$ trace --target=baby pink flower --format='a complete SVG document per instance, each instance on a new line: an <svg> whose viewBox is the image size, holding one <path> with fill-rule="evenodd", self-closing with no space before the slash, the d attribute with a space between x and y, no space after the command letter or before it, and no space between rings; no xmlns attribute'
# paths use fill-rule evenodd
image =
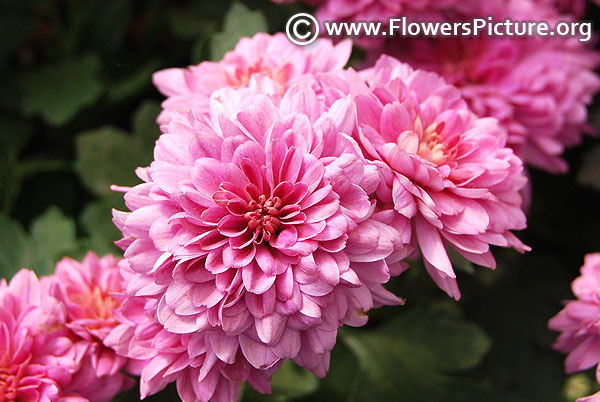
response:
<svg viewBox="0 0 600 402"><path fill-rule="evenodd" d="M280 366L276 362L272 367L259 370L248 363L240 349L237 337L229 337L218 328L187 334L178 334L167 331L156 318L160 296L154 294L160 292L160 288L147 276L134 273L124 260L121 265L123 275L128 285L126 299L116 313L122 323L113 330L106 339L106 343L115 347L119 353L144 361L141 372L141 387L140 392L142 398L160 391L169 383L176 381L179 394L183 401L201 401L228 402L237 400L241 382L246 381L263 393L270 392L269 384L272 373Z"/></svg>
<svg viewBox="0 0 600 402"><path fill-rule="evenodd" d="M55 299L47 295L47 287L42 284L31 270L22 269L13 278L8 285L3 278L0 283L0 400L23 401L61 401L65 396L70 396L70 400L83 402L88 400L77 395L64 393L64 388L70 384L74 372L78 369L85 350L85 345L73 341L69 336L69 332L65 325L65 311L63 306Z"/></svg>
<svg viewBox="0 0 600 402"><path fill-rule="evenodd" d="M494 118L478 119L468 108L456 88L447 84L436 74L413 69L388 56L382 56L374 67L357 74L349 70L345 81L330 81L338 87L339 94L352 93L356 105L358 125L354 135L363 148L368 159L380 168L383 176L377 191L377 196L383 210L394 211L399 216L410 220L413 232L413 242L420 248L427 270L439 287L458 300L460 296L455 274L446 250L449 245L470 261L491 268L496 266L489 245L513 247L522 252L528 249L509 231L526 228L526 220L521 208L521 197L518 192L526 183L522 163L504 143L504 138Z"/></svg>
<svg viewBox="0 0 600 402"><path fill-rule="evenodd" d="M596 365L596 378L600 382L600 329L600 252L586 255L581 271L581 275L572 282L572 290L577 300L568 301L563 309L549 321L549 328L560 333L553 347L557 350L568 355L565 361L565 369L567 373L571 373L588 369Z"/></svg>
<svg viewBox="0 0 600 402"><path fill-rule="evenodd" d="M86 356L78 373L77 381L73 381L72 387L87 395L92 395L91 399L109 401L118 393L132 385L133 381L121 372L129 360L116 354L114 350L102 344L108 334L118 323L112 312L121 304L113 297L113 293L122 293L122 280L116 258L110 255L100 258L90 251L81 263L66 257L58 263L51 283L50 294L62 302L67 310L66 325L78 337L84 340L88 345Z"/></svg>
<svg viewBox="0 0 600 402"><path fill-rule="evenodd" d="M394 55L416 67L439 73L450 83L458 87L474 112L482 117L489 116L497 118L508 134L507 143L527 164L555 173L562 173L568 171L568 165L562 158L565 148L580 144L582 133L590 132L586 107L591 104L593 96L600 88L600 79L593 71L600 63L600 57L597 52L575 38L505 38L482 35L476 38L448 38L392 40L387 43L385 52ZM568 21L573 18L559 15L549 6L526 0L503 0L487 2L482 13L474 16L491 15L498 21L508 18L515 20L543 20L552 24L560 20Z"/></svg>
<svg viewBox="0 0 600 402"><path fill-rule="evenodd" d="M339 325L363 325L367 318L365 312L374 306L402 302L382 287L392 274L400 274L410 235L407 219L384 212L376 212L368 195L375 191L380 178L376 167L366 164L355 141L345 133L351 133L356 122L350 98L340 99L327 108L318 100L310 80L290 87L280 101L250 89L222 89L213 95L208 114L210 121L191 113L171 121L157 143L154 162L139 174L145 182L128 191L124 198L131 213L115 212L115 223L125 234L121 243L132 269L150 282L147 289L134 294L154 296L150 324L190 350L186 342L201 342L212 364L201 371L205 374L217 358L219 370L238 370L237 366L252 367L246 376L232 376L226 386L237 389L239 382L252 378L255 369L262 371L260 392L268 392L268 377L282 359L289 358L320 376L325 376ZM199 365L184 361L174 369L166 362L160 369L170 373ZM142 387L150 386L151 393L175 378L170 377L152 387L142 374ZM210 392L193 390L198 400L208 400ZM132 339L130 351L139 343Z"/></svg>
<svg viewBox="0 0 600 402"><path fill-rule="evenodd" d="M320 40L307 48L291 44L284 34L278 33L272 36L264 33L259 33L251 38L242 38L233 50L227 53L221 62L203 62L198 65L185 68L171 68L157 72L153 75L153 82L160 92L169 97L162 103L163 110L158 119L159 124L168 123L173 112L186 112L192 109L202 112L207 110L210 97L213 92L220 88L256 87L267 93L280 96L295 82L307 74L341 70L348 61L352 45L350 41L344 41L334 46L329 40Z"/></svg>

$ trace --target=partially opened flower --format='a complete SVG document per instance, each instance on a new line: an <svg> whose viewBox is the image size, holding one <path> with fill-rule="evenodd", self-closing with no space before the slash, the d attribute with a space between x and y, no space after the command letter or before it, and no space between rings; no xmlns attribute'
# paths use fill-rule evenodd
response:
<svg viewBox="0 0 600 402"><path fill-rule="evenodd" d="M474 112L483 117L496 117L508 134L507 143L526 164L554 173L565 173L569 167L562 158L565 148L579 144L583 133L589 133L587 107L600 87L600 79L593 70L600 65L600 55L577 38L539 37L491 37L483 34L475 37L388 40L384 52L398 57L416 67L439 73L450 83L458 87ZM552 25L560 21L571 21L572 17L557 14L551 7L537 2L525 0L486 1L483 13L474 16L490 15L497 21L508 19L520 21L543 20Z"/></svg>
<svg viewBox="0 0 600 402"><path fill-rule="evenodd" d="M358 123L354 135L364 151L367 158L380 168L383 176L377 191L380 208L410 220L413 232L413 241L419 248L424 258L425 267L439 287L455 298L460 298L455 273L445 247L450 246L469 260L480 265L495 268L495 261L489 246L513 247L522 252L528 249L509 231L523 229L526 225L525 216L521 209L521 197L518 192L526 183L522 163L505 144L504 137L495 119L479 119L469 109L456 88L447 84L436 74L413 69L391 57L382 56L373 68L357 73L349 71L345 80L330 81L337 86L340 94L351 93L356 104Z"/></svg>
<svg viewBox="0 0 600 402"><path fill-rule="evenodd" d="M210 359L218 358L221 372L232 366L254 367L236 380L236 387L256 370L266 370L265 379L284 358L292 359L321 377L325 375L339 325L363 325L367 318L365 312L377 305L402 303L380 285L404 269L402 260L409 251L410 232L407 219L383 211L378 213L368 195L375 191L380 178L376 167L365 162L356 142L348 136L356 123L350 98L340 99L328 108L319 100L308 79L289 88L281 100L250 89L223 89L213 94L208 113L180 115L164 126L150 167L139 172L145 183L130 189L124 197L131 213L115 212L115 223L125 234L121 243L133 271L150 280L154 305L143 307L157 312L152 327L167 333L174 343L203 342ZM179 375L180 394L208 400L210 391L194 389ZM177 368L163 366L167 373L184 370L189 365L178 361ZM142 388L152 383L142 375ZM228 345L225 355L220 350L222 343ZM152 388L155 393L167 380ZM139 343L133 339L129 351Z"/></svg>
<svg viewBox="0 0 600 402"><path fill-rule="evenodd" d="M74 401L88 401L78 395L67 394L62 391L71 383L73 375L79 367L86 345L78 344L69 337L69 331L65 326L65 311L63 306L55 299L47 295L47 287L43 286L32 271L22 269L12 279L8 285L3 278L0 283L0 400L19 401L58 401L67 396L72 396Z"/></svg>
<svg viewBox="0 0 600 402"><path fill-rule="evenodd" d="M272 35L259 33L251 38L242 38L233 50L227 53L221 62L203 62L198 65L185 68L170 68L154 73L153 80L155 85L167 98L162 105L164 109L157 121L162 124L170 122L172 112L186 112L192 109L201 112L207 110L210 97L215 90L225 87L235 88L246 87L260 88L263 92L279 96L283 95L287 89L306 74L341 70L348 61L352 46L350 41L344 41L334 46L329 40L320 40L308 47L303 47L292 44L282 32Z"/></svg>
<svg viewBox="0 0 600 402"><path fill-rule="evenodd" d="M576 300L568 301L563 309L549 321L549 328L560 333L553 347L563 353L568 353L565 363L565 369L567 373L572 373L596 366L596 378L600 382L600 340L600 252L586 255L580 276L574 280L571 287Z"/></svg>
<svg viewBox="0 0 600 402"><path fill-rule="evenodd" d="M89 345L77 379L72 386L86 392L95 387L94 400L109 400L119 392L132 384L132 380L121 372L128 362L127 358L117 355L113 349L102 344L108 334L118 323L112 311L121 304L114 298L113 294L122 292L122 279L117 264L118 260L110 255L100 258L90 251L81 262L66 257L58 263L51 281L50 294L62 302L66 309L66 326L78 337Z"/></svg>

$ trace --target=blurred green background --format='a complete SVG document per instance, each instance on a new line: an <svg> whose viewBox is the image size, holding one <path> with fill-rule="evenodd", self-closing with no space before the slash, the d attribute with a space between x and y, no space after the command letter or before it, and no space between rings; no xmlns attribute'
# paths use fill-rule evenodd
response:
<svg viewBox="0 0 600 402"><path fill-rule="evenodd" d="M187 65L209 59L220 59L240 38L261 31L282 31L287 18L305 7L300 5L280 6L265 0L237 2L224 1L44 0L0 1L0 275L9 278L21 267L30 267L42 275L51 273L55 262L65 255L80 257L90 249L102 254L120 251L112 244L120 235L111 222L110 208L124 208L121 195L110 191L109 184L136 185L135 168L149 163L159 131L154 121L160 108L161 95L151 85L151 73L162 68ZM567 402L598 389L591 372L572 376L563 375L563 357L549 349L556 335L545 328L547 320L561 308L561 300L571 297L569 283L577 275L585 253L600 250L600 148L598 139L587 138L582 146L567 152L572 172L558 177L532 170L533 200L528 229L519 236L535 250L523 256L509 250L495 250L499 265L495 273L456 258L463 299L456 304L435 287L417 261L409 271L391 282L390 288L407 299L407 306L374 310L366 329L342 328L327 378L322 381L287 362L273 379L273 394L265 397L245 386L242 398L246 401L294 401ZM147 400L170 401L178 399L173 386ZM595 105L590 112L593 125L600 128L600 111ZM137 400L136 389L117 398L122 401ZM586 16L597 22L596 8Z"/></svg>

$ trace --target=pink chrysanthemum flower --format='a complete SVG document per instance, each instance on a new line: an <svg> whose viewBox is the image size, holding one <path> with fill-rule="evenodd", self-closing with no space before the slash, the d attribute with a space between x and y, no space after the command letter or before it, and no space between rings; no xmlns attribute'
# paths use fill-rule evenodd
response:
<svg viewBox="0 0 600 402"><path fill-rule="evenodd" d="M158 116L158 123L164 124L171 120L173 112L186 112L192 109L197 112L207 111L210 95L218 89L225 87L235 88L246 87L256 87L269 94L280 96L299 79L308 74L341 70L348 61L352 45L350 41L344 41L334 46L331 41L319 40L307 48L291 44L284 34L280 33L273 35L259 33L250 38L242 38L233 50L227 53L221 62L203 62L198 65L185 68L171 68L154 73L153 80L155 85L167 98L162 104L164 111Z"/></svg>
<svg viewBox="0 0 600 402"><path fill-rule="evenodd" d="M588 117L586 108L592 101L593 96L600 88L600 79L593 71L600 63L600 55L576 38L505 38L482 35L476 38L446 38L399 40L390 40L384 52L394 55L416 67L439 73L450 83L458 87L474 112L481 116L496 117L508 134L507 144L529 165L555 173L567 172L569 165L561 158L565 148L580 144L582 134L591 130L587 123ZM526 0L504 0L487 3L483 15L493 16L498 22L507 18L520 21L541 20L553 23L571 18L556 14L551 7Z"/></svg>
<svg viewBox="0 0 600 402"><path fill-rule="evenodd" d="M64 388L69 386L74 374L79 367L85 348L84 344L74 342L69 335L69 331L65 326L65 311L63 306L55 299L47 295L47 287L42 284L31 270L22 269L13 278L8 285L3 278L0 283L0 401L60 401L63 397L70 396L75 401L87 401L87 399L71 394L64 393Z"/></svg>
<svg viewBox="0 0 600 402"><path fill-rule="evenodd" d="M470 261L491 268L496 266L489 245L513 247L522 252L528 249L510 231L526 228L526 218L521 209L521 197L518 192L526 183L522 163L504 143L504 137L495 119L488 118L478 119L469 109L456 88L447 84L437 74L416 70L388 56L382 56L373 68L357 73L349 71L345 81L334 82L340 94L351 93L356 104L358 123L354 136L364 150L365 156L381 169L383 177L377 191L377 196L383 210L394 211L400 216L411 221L414 242L422 253L427 270L439 287L455 298L460 298L456 277L445 247L450 246Z"/></svg>
<svg viewBox="0 0 600 402"><path fill-rule="evenodd" d="M581 271L581 275L572 282L572 290L577 300L568 301L561 311L549 321L549 329L561 332L553 347L563 353L568 353L565 363L565 369L567 373L571 373L588 369L596 365L596 378L600 382L600 329L600 252L586 255Z"/></svg>
<svg viewBox="0 0 600 402"><path fill-rule="evenodd" d="M88 393L93 389L94 400L111 400L117 393L133 384L132 380L121 372L128 362L127 358L117 355L113 349L104 346L103 342L107 335L118 323L112 312L121 304L113 297L113 293L122 293L122 279L117 264L118 260L110 255L100 258L90 251L81 263L67 257L58 263L51 281L50 294L62 302L66 309L66 326L89 345L77 381L73 381L73 387Z"/></svg>
<svg viewBox="0 0 600 402"><path fill-rule="evenodd" d="M235 388L256 370L266 370L260 391L266 392L271 369L287 358L324 377L339 325L364 325L370 307L385 304L398 304L402 302L380 285L402 270L410 235L408 220L387 212L374 212L375 206L368 197L378 186L379 174L375 166L366 164L355 141L344 133L351 133L355 124L352 101L346 97L325 108L307 80L290 87L280 101L250 89L223 89L213 94L207 119L190 112L163 126L164 133L157 143L154 162L139 175L146 182L127 191L125 199L131 213L115 212L115 222L122 231L125 256L134 271L150 280L154 306L139 302L151 311L152 327L162 331L173 343L201 342L211 365L218 359L222 377L231 365L255 368L235 380ZM190 389L196 382L179 384L181 397L208 400L214 388ZM159 366L166 373L179 372L187 367L187 361ZM142 386L155 392L168 381L155 385L142 373ZM133 340L129 350L139 343Z"/></svg>
<svg viewBox="0 0 600 402"><path fill-rule="evenodd" d="M229 337L217 328L210 331L201 331L188 334L179 334L168 332L156 318L161 288L153 282L149 276L134 273L124 260L121 264L123 276L128 284L125 301L115 313L122 323L113 330L106 339L107 344L115 347L119 353L145 361L141 371L141 399L158 392L171 382L176 382L180 397L184 402L197 401L230 402L237 401L241 383L246 380L255 388L264 393L270 392L270 376L280 366L279 361L267 369L258 369L249 364L241 351L237 337Z"/></svg>

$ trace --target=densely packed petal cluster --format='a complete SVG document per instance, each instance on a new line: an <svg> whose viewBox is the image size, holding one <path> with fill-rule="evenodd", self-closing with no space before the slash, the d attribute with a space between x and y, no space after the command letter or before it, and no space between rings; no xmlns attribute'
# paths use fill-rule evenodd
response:
<svg viewBox="0 0 600 402"><path fill-rule="evenodd" d="M113 330L106 339L105 343L110 346L114 346L119 353L144 361L141 377L140 393L142 398L160 391L169 383L176 381L179 394L183 401L203 401L228 402L237 400L241 382L246 381L259 391L266 393L270 391L270 377L279 366L279 361L266 368L258 369L249 364L243 354L236 337L230 337L217 328L188 334L179 334L168 331L157 319L157 313L161 287L152 282L150 277L134 272L124 260L121 264L121 271L127 283L126 297L120 309L116 311L116 315L122 323ZM250 341L245 346L258 354L266 352L264 348Z"/></svg>
<svg viewBox="0 0 600 402"><path fill-rule="evenodd" d="M554 345L555 349L568 355L565 361L566 373L570 373L585 370L597 365L596 378L600 383L600 331L600 252L586 255L580 276L574 280L571 287L576 299L567 302L564 308L554 317L549 322L549 329L561 332Z"/></svg>
<svg viewBox="0 0 600 402"><path fill-rule="evenodd" d="M422 253L427 270L438 285L450 295L458 299L460 294L446 246L450 246L469 260L494 269L495 261L490 250L490 245L514 248L522 252L529 250L510 231L526 228L526 219L521 207L520 190L526 183L521 160L505 144L504 137L495 119L476 117L469 109L456 88L447 84L437 74L416 70L388 56L382 56L375 66L357 74L349 71L345 82L336 81L340 96L350 93L354 97L358 124L353 134L368 159L379 168L383 176L376 194L381 209L410 220L413 233L412 240Z"/></svg>
<svg viewBox="0 0 600 402"><path fill-rule="evenodd" d="M95 358L97 347L85 336L80 336L78 331L74 331L71 325L73 318L67 306L58 299L51 296L54 277L45 277L40 281L31 270L22 269L13 278L8 285L4 279L0 284L0 339L0 399L12 401L109 401L119 392L132 385L132 380L117 371L111 372L97 370L105 363ZM112 360L123 361L123 357L115 357L113 351Z"/></svg>
<svg viewBox="0 0 600 402"><path fill-rule="evenodd" d="M81 262L66 257L57 264L54 275L50 279L49 293L63 304L66 310L66 327L87 344L87 350L80 369L80 374L71 387L81 393L88 393L93 390L94 400L109 400L123 389L133 385L132 380L120 371L127 369L128 359L118 355L113 349L104 346L103 342L107 335L118 323L113 312L120 304L112 295L122 293L122 279L118 266L118 259L111 255L107 255L100 258L90 251ZM92 372L100 380L90 377ZM83 375L87 375L91 379L86 381Z"/></svg>
<svg viewBox="0 0 600 402"><path fill-rule="evenodd" d="M64 310L58 301L50 297L42 290L42 286L33 272L23 269L13 277L8 285L4 279L0 284L0 313L2 317L0 324L0 345L0 400L40 400L57 401L63 396L62 389L70 383L73 375L79 365L84 350L72 341L64 324L66 319Z"/></svg>
<svg viewBox="0 0 600 402"><path fill-rule="evenodd" d="M173 115L155 148L155 162L138 173L145 182L127 191L125 198L130 213L115 212L115 222L125 235L120 244L133 271L149 280L151 293L135 293L133 298L152 296L151 302L136 302L147 311L148 326L158 329L178 346L176 355L166 359L160 347L152 361L142 372L143 394L155 393L176 377L181 396L186 400L207 400L216 397L214 383L237 391L240 382L248 379L259 391L267 392L269 375L282 359L291 359L320 376L325 376L339 325L363 325L367 319L365 312L374 306L403 302L380 286L405 268L403 259L409 251L408 220L385 211L375 212L375 203L368 196L376 190L380 178L377 167L366 163L355 141L349 136L355 125L354 103L347 97L325 108L309 79L294 84L280 99L251 88L224 88L212 94L207 112ZM112 342L117 345L131 338L126 355L137 358L138 339L121 327ZM202 386L186 379L198 371L201 364L203 376L215 363L217 378ZM188 360L196 356L198 343L203 344L201 363ZM132 320L129 327L139 328L144 325ZM244 372L229 373L245 366ZM153 381L159 373L161 381Z"/></svg>
<svg viewBox="0 0 600 402"><path fill-rule="evenodd" d="M561 158L565 148L580 143L582 134L590 131L587 121L587 108L596 92L600 89L600 79L593 70L600 64L600 55L585 43L579 42L577 38L549 38L545 37L511 38L492 37L482 35L478 37L389 40L384 51L410 63L415 67L437 72L450 83L458 87L474 112L482 116L496 117L508 134L507 144L528 164L555 173L567 172L568 164ZM469 17L489 15L500 21L506 19L525 21L546 21L553 24L559 21L573 21L572 17L560 15L547 5L542 5L529 0L499 0L485 3L486 7Z"/></svg>
<svg viewBox="0 0 600 402"><path fill-rule="evenodd" d="M295 82L308 74L341 70L348 61L352 46L350 41L343 41L334 46L330 41L318 41L308 47L301 47L291 44L283 33L272 35L259 33L251 38L242 38L233 50L227 53L221 62L203 62L198 65L185 68L171 68L154 73L153 81L156 86L167 98L162 105L163 109L157 121L162 124L169 122L173 112L186 112L193 109L197 112L206 111L211 94L219 88L227 87L231 88L248 87L258 88L264 93L280 96Z"/></svg>

